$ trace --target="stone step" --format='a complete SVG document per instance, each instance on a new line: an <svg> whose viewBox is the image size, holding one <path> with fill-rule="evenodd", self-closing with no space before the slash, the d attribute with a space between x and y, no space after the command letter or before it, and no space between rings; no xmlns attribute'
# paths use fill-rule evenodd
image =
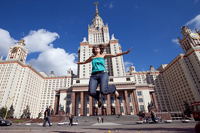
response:
<svg viewBox="0 0 200 133"><path fill-rule="evenodd" d="M139 120L139 116L137 115L120 115L120 117L119 117L116 115L108 115L106 116L100 116L100 117L103 117L104 122L109 122L124 121L134 121ZM97 117L99 117L99 116L75 116L74 117L73 121L74 120L75 122L78 117L78 121L81 122L97 122Z"/></svg>

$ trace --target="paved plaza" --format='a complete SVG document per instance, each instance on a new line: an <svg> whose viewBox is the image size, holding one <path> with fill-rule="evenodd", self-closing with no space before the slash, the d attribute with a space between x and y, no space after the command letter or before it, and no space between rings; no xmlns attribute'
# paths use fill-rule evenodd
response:
<svg viewBox="0 0 200 133"><path fill-rule="evenodd" d="M66 125L58 126L57 123L53 123L53 126L50 127L48 126L45 127L39 126L35 123L30 124L32 125L27 126L24 124L20 125L20 126L15 124L14 122L12 126L1 126L0 129L0 133L25 133L29 132L40 133L46 132L51 133L89 133L87 132L96 133L195 133L195 129L194 129L197 122L198 121L191 121L188 123L183 123L180 121L174 121L171 123L166 123L162 122L155 124L151 124L145 123L141 124L137 124L134 122L119 122L115 121L117 122L107 122L99 124L100 123L85 122L81 122L76 126L70 126Z"/></svg>

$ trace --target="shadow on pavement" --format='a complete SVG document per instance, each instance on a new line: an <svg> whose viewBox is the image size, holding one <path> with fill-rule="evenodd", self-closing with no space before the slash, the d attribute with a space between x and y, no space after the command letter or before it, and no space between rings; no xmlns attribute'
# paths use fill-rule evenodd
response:
<svg viewBox="0 0 200 133"><path fill-rule="evenodd" d="M85 129L89 129L98 130L105 131L103 130L107 131L110 130L110 131L114 130L114 131L118 130L116 131L127 131L125 130L130 131L128 130L137 131L165 131L174 132L172 131L176 132L187 133L191 133L195 132L195 129L193 128L186 128L188 129L184 128L82 128Z"/></svg>
<svg viewBox="0 0 200 133"><path fill-rule="evenodd" d="M54 131L52 132L59 133L87 133L85 132L81 132L73 131L75 132L69 131Z"/></svg>

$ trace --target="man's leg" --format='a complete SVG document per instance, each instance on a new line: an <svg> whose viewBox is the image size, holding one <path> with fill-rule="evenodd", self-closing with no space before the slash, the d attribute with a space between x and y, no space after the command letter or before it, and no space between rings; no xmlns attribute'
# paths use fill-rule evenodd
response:
<svg viewBox="0 0 200 133"><path fill-rule="evenodd" d="M48 115L47 119L48 119L49 126L51 126L50 119Z"/></svg>
<svg viewBox="0 0 200 133"><path fill-rule="evenodd" d="M47 118L45 118L45 120L43 124L43 126L46 126Z"/></svg>

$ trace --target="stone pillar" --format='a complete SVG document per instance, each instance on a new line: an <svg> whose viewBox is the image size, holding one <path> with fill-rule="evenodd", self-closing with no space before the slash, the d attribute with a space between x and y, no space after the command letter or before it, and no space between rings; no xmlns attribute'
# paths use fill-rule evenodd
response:
<svg viewBox="0 0 200 133"><path fill-rule="evenodd" d="M157 100L155 94L155 92L152 93L153 102L157 111L159 111Z"/></svg>
<svg viewBox="0 0 200 133"><path fill-rule="evenodd" d="M134 88L133 93L135 105L136 111L135 109L135 114L139 114L139 108L137 96L136 91Z"/></svg>
<svg viewBox="0 0 200 133"><path fill-rule="evenodd" d="M119 99L115 98L116 100L115 99L116 103L116 111L117 115L121 115L120 106Z"/></svg>
<svg viewBox="0 0 200 133"><path fill-rule="evenodd" d="M93 116L93 99L90 95L89 97L89 115L92 116Z"/></svg>
<svg viewBox="0 0 200 133"><path fill-rule="evenodd" d="M136 104L133 92L131 94L132 99L132 103L135 116L137 114L136 111L137 113L136 108Z"/></svg>
<svg viewBox="0 0 200 133"><path fill-rule="evenodd" d="M85 108L85 101L84 103L85 99L84 96L84 92L81 92L81 110L80 115L83 116L84 116Z"/></svg>
<svg viewBox="0 0 200 133"><path fill-rule="evenodd" d="M55 98L54 111L53 115L57 114L58 112L58 108L59 96L57 92L56 93Z"/></svg>
<svg viewBox="0 0 200 133"><path fill-rule="evenodd" d="M128 94L127 90L124 90L125 101L126 111L126 115L130 115L130 106L129 108L130 104L129 106Z"/></svg>
<svg viewBox="0 0 200 133"><path fill-rule="evenodd" d="M99 115L102 115L102 106L98 109ZM102 102L101 95L100 93L100 101ZM104 103L100 103L102 104Z"/></svg>
<svg viewBox="0 0 200 133"><path fill-rule="evenodd" d="M74 117L76 114L76 93L74 92L72 92L72 113L71 113Z"/></svg>
<svg viewBox="0 0 200 133"><path fill-rule="evenodd" d="M107 97L107 115L111 115L111 107L110 94L108 94Z"/></svg>

